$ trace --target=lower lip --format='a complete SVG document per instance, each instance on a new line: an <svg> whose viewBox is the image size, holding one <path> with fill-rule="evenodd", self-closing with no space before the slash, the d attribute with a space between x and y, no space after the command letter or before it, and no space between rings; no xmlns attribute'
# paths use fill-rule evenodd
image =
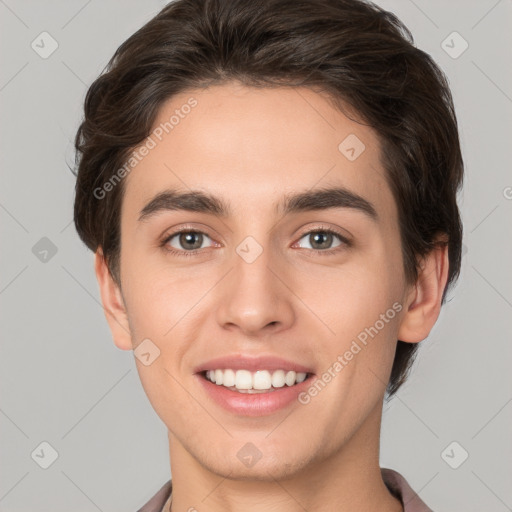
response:
<svg viewBox="0 0 512 512"><path fill-rule="evenodd" d="M214 384L200 374L196 374L196 376L205 390L213 399L219 405L230 412L247 416L260 416L269 415L288 406L294 401L298 403L297 396L303 391L310 386L312 374L303 382L290 386L286 385L280 388L264 393L240 393L229 389L221 385Z"/></svg>

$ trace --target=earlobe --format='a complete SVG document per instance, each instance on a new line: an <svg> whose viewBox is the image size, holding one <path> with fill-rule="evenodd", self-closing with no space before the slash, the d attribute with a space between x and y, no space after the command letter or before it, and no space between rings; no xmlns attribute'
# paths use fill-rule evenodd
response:
<svg viewBox="0 0 512 512"><path fill-rule="evenodd" d="M126 350L133 350L128 319L121 291L113 279L110 273L101 248L100 246L95 253L94 258L94 264L96 277L99 285L101 298L105 315L111 331L114 343L119 349Z"/></svg>
<svg viewBox="0 0 512 512"><path fill-rule="evenodd" d="M416 343L426 339L438 318L440 312L443 293L447 282L449 262L447 243L439 242L431 252L423 259L417 282L409 295L405 310L398 333L398 339L405 342Z"/></svg>

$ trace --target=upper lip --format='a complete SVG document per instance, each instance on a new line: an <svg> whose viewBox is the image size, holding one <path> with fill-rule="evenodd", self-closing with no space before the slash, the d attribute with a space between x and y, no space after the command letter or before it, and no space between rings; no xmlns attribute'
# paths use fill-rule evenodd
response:
<svg viewBox="0 0 512 512"><path fill-rule="evenodd" d="M287 371L291 371L309 373L313 373L311 368L295 362L274 356L262 356L252 357L239 354L230 355L209 360L201 364L194 368L194 373L200 373L208 370L223 369L228 369L239 370L243 369L251 371L264 370L268 370L272 371L281 369Z"/></svg>

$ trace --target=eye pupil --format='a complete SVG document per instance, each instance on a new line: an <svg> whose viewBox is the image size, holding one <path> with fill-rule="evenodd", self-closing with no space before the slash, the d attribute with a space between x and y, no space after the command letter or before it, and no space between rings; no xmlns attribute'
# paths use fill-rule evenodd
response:
<svg viewBox="0 0 512 512"><path fill-rule="evenodd" d="M180 234L180 238L179 240L182 247L192 249L196 249L201 247L202 243L202 234L195 232L186 232ZM197 237L195 245L193 241L194 237ZM186 246L192 242L192 247Z"/></svg>
<svg viewBox="0 0 512 512"><path fill-rule="evenodd" d="M325 249L329 247L332 242L333 235L331 233L321 232L317 232L310 235L310 239L312 247L316 245L320 245L320 247L315 247L320 249Z"/></svg>

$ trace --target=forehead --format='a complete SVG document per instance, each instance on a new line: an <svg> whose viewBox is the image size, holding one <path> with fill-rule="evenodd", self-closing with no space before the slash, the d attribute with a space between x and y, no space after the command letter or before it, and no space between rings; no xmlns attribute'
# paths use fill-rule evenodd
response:
<svg viewBox="0 0 512 512"><path fill-rule="evenodd" d="M396 212L380 161L380 141L373 129L346 116L332 105L328 96L305 88L278 87L274 88L257 88L230 83L203 89L188 90L172 97L161 106L149 136L135 151L140 154L143 146L149 147L127 175L124 200L129 206L128 210L135 216L149 199L167 188L203 190L220 197L227 198L232 212L253 205L262 209L267 203L275 212L284 194L311 189L317 186L343 186L366 198L387 216L393 217Z"/></svg>

